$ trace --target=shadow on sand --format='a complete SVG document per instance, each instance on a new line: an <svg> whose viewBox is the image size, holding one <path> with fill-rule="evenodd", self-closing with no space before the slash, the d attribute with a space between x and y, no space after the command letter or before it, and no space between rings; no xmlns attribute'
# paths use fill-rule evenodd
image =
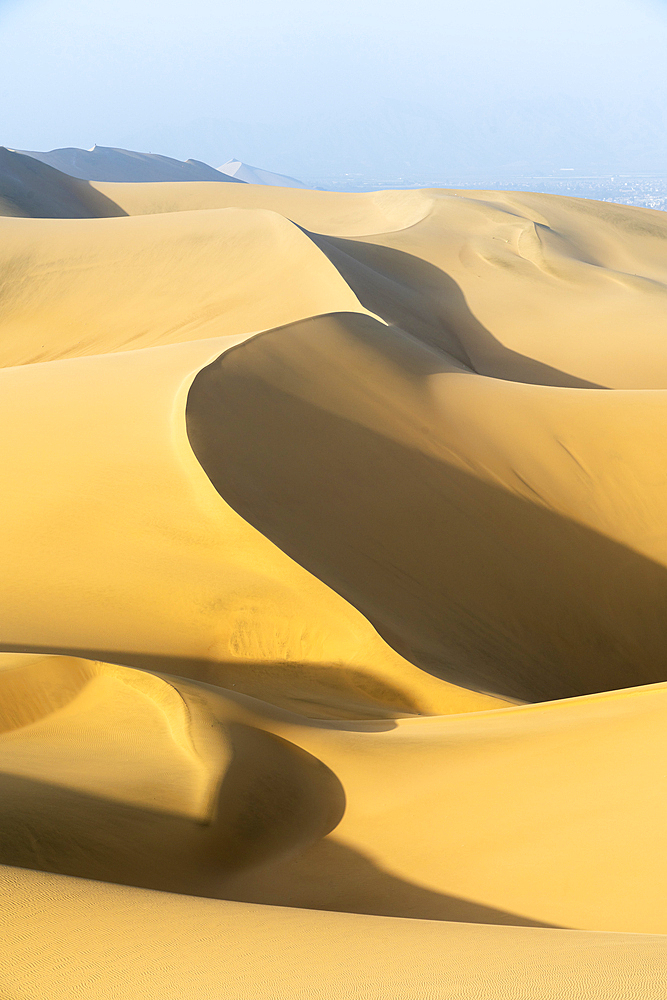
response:
<svg viewBox="0 0 667 1000"><path fill-rule="evenodd" d="M366 857L327 838L303 847L303 842L337 824L344 810L344 795L334 776L318 762L321 772L327 771L326 794L315 798L304 793L303 783L290 784L280 760L274 762L273 778L268 781L241 758L237 775L224 778L215 822L204 824L179 816L143 809L51 784L0 772L0 864L176 893L256 903L413 918L536 927L555 926L433 891L388 874Z"/></svg>
<svg viewBox="0 0 667 1000"><path fill-rule="evenodd" d="M188 436L196 456L223 499L282 550L359 609L394 648L413 663L453 683L516 700L544 701L663 681L667 678L667 569L593 530L470 474L449 462L446 443L437 459L437 428L429 427L431 454L427 454L283 388L271 372L289 372L287 378L306 379L311 400L342 386L343 407L366 399L366 386L335 357L344 336L389 355L405 350L405 337L358 313L310 319L262 334L227 352L195 377L187 403ZM424 373L437 357L418 348L406 380ZM330 346L317 353L326 337L332 318L337 324ZM389 397L378 412L391 413ZM373 401L383 391L373 384Z"/></svg>
<svg viewBox="0 0 667 1000"><path fill-rule="evenodd" d="M576 388L599 389L606 387L579 378L507 348L473 315L457 282L439 268L411 254L370 242L324 236L303 230L333 264L365 308L432 347L445 352L472 371L479 374L527 383Z"/></svg>

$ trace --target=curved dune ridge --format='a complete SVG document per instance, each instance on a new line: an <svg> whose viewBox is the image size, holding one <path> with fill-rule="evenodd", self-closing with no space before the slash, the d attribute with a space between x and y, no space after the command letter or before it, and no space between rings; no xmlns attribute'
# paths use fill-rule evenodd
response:
<svg viewBox="0 0 667 1000"><path fill-rule="evenodd" d="M667 478L663 442L667 413L667 218L658 212L543 195L431 190L349 195L237 183L88 183L13 151L0 151L0 395L2 492L0 602L0 994L15 997L284 998L609 998L662 998L667 970L665 736L667 704Z"/></svg>

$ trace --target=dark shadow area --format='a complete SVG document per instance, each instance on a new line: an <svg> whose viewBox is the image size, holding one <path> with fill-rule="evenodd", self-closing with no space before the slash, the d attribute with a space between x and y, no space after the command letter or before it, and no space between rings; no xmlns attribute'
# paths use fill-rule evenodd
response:
<svg viewBox="0 0 667 1000"><path fill-rule="evenodd" d="M0 772L0 863L9 865L173 892L220 897L227 877L244 869L293 853L322 838L339 824L345 810L345 793L336 776L320 760L278 736L234 722L226 727L231 742L231 761L220 760L221 784L213 815L206 821L152 808L128 804L53 783ZM85 774L85 759L81 761L81 776Z"/></svg>
<svg viewBox="0 0 667 1000"><path fill-rule="evenodd" d="M77 179L29 156L0 147L0 198L5 199L30 218L82 219L127 216L126 212L110 199L97 190L87 181Z"/></svg>
<svg viewBox="0 0 667 1000"><path fill-rule="evenodd" d="M293 906L301 908L436 920L519 926L548 927L556 926L431 890L395 876L383 870L366 856L330 838L326 838L307 848L296 857L230 878L225 887L225 898L243 902Z"/></svg>
<svg viewBox="0 0 667 1000"><path fill-rule="evenodd" d="M399 653L422 668L453 683L513 699L543 701L657 682L667 679L667 569L599 533L471 475L448 462L449 450L443 443L441 460L433 454L438 445L438 424L428 427L430 455L310 401L334 393L344 411L379 400L374 415L379 421L392 412L393 396L381 399L382 387L374 384L371 394L345 354L345 339L381 352L378 359L405 349L405 339L370 318L351 313L308 320L261 335L230 351L196 375L187 402L187 432L198 460L225 501L281 549L360 610ZM298 395L302 380L307 380L308 400ZM415 441L427 431L417 422Z"/></svg>
<svg viewBox="0 0 667 1000"><path fill-rule="evenodd" d="M386 873L361 854L322 836L340 821L345 806L343 793L334 776L319 762L319 785L326 771L326 794L312 802L313 780L304 781L304 771L289 760L295 747L286 755L279 749L269 768L247 758L247 746L236 771L233 766L223 783L216 821L205 825L185 818L138 808L40 781L0 773L0 864L133 886L211 898L343 912L504 925L545 927L549 924L427 889Z"/></svg>
<svg viewBox="0 0 667 1000"><path fill-rule="evenodd" d="M389 323L399 327L431 347L445 352L462 364L478 374L526 383L576 388L601 389L605 387L559 370L503 346L472 313L458 284L442 270L414 255L378 244L321 235L302 230L332 262L364 307Z"/></svg>

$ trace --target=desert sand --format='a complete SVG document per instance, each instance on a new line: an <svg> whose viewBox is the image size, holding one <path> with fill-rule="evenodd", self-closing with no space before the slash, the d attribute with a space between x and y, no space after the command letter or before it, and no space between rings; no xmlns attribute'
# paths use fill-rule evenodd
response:
<svg viewBox="0 0 667 1000"><path fill-rule="evenodd" d="M1 412L0 623L0 995L18 999L108 998L462 1000L663 1000L667 975L666 757L667 753L667 468L663 451L667 409L667 216L659 212L547 195L439 190L343 194L248 183L86 181L7 149L0 155Z"/></svg>

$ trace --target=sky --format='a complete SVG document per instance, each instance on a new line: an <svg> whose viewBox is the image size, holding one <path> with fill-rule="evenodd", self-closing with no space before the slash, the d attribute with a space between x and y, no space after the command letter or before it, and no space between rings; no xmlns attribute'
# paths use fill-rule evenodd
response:
<svg viewBox="0 0 667 1000"><path fill-rule="evenodd" d="M667 172L667 0L465 0L280 0L255 0L251 3L223 0L65 0L0 0L0 143L16 149L43 150L63 146L112 145L205 160L215 166L233 157L310 180L347 173L373 180L435 181L462 174L494 172L642 170Z"/></svg>

